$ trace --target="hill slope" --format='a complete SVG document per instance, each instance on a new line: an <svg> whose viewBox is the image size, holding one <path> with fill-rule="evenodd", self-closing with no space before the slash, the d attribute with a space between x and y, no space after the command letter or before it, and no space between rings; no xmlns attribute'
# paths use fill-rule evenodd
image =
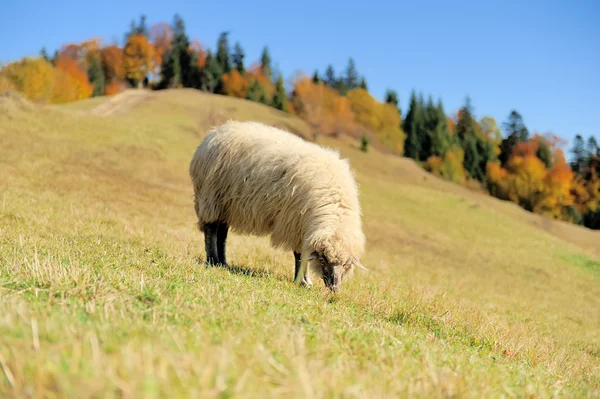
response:
<svg viewBox="0 0 600 399"><path fill-rule="evenodd" d="M328 139L323 144L338 147L357 171L368 244L364 262L371 272L358 270L339 295L331 296L319 281L309 290L291 285L293 255L269 248L268 238L231 236L229 248L231 268L208 268L197 261L204 259L202 235L196 230L187 166L205 128L228 118L263 120L308 137L309 129L301 120L254 103L187 90L173 90L91 100L59 107L40 107L12 98L0 98L0 392L7 396L147 396L247 397L268 396L304 397L461 396L537 395L594 396L600 395L600 268L597 232L543 220L514 206L434 178L408 160L358 151L354 142Z"/></svg>

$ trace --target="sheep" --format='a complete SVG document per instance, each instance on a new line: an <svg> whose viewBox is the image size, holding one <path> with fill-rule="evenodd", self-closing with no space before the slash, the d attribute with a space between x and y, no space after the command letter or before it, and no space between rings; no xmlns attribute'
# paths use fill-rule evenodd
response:
<svg viewBox="0 0 600 399"><path fill-rule="evenodd" d="M340 290L342 278L352 275L354 266L367 270L359 261L364 251L365 237L362 230L361 210L358 198L358 188L348 161L340 158L338 152L307 141L284 130L253 121L242 122L229 120L221 126L211 129L196 149L188 168L194 191L194 206L197 217L197 228L204 233L206 260L209 265L226 264L226 242L229 229L238 234L261 236L270 236L270 246L293 252L295 264L294 281L310 288L309 268L321 277L326 287L333 292Z"/></svg>

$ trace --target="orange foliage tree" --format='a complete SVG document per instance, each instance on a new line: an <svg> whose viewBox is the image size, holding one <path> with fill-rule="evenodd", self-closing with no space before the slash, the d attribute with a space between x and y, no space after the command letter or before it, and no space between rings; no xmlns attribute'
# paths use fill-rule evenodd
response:
<svg viewBox="0 0 600 399"><path fill-rule="evenodd" d="M333 105L333 101L328 100L337 96L336 91L322 82L314 83L309 77L300 77L295 83L292 98L292 103L295 110L300 116L308 122L311 127L313 134L313 138L316 142L318 135L322 134L326 135L331 133L333 122L333 115L332 110L327 107Z"/></svg>
<svg viewBox="0 0 600 399"><path fill-rule="evenodd" d="M222 77L223 86L225 94L231 96L241 98L245 98L247 93L248 87L248 81L235 69L228 74L223 74Z"/></svg>
<svg viewBox="0 0 600 399"><path fill-rule="evenodd" d="M196 56L195 63L195 65L201 68L204 68L206 64L206 60L207 54L200 42L196 39L194 39L190 45L188 49L188 52Z"/></svg>
<svg viewBox="0 0 600 399"><path fill-rule="evenodd" d="M138 87L142 86L144 78L150 73L154 71L157 65L156 63L154 47L153 47L145 36L141 34L130 35L123 51L124 68L126 77L137 83Z"/></svg>
<svg viewBox="0 0 600 399"><path fill-rule="evenodd" d="M123 51L116 45L105 46L100 50L101 60L106 80L111 83L125 80L125 68L123 58Z"/></svg>
<svg viewBox="0 0 600 399"><path fill-rule="evenodd" d="M80 64L83 64L67 54L60 54L55 63L56 68L62 70L67 75L75 89L75 100L85 99L91 96L93 91L93 86L89 81L87 73Z"/></svg>
<svg viewBox="0 0 600 399"><path fill-rule="evenodd" d="M154 49L154 53L155 63L159 66L162 64L163 58L165 54L172 49L174 35L174 31L168 23L161 22L156 24L152 25L150 32L150 36Z"/></svg>

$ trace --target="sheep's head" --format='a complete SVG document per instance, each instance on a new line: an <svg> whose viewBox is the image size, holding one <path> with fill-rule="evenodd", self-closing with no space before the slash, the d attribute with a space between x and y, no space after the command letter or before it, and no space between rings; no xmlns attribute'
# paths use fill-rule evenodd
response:
<svg viewBox="0 0 600 399"><path fill-rule="evenodd" d="M344 278L352 275L354 265L366 270L355 256L350 255L345 251L336 251L326 247L324 250L316 250L311 253L308 259L312 269L321 275L325 285L333 292L339 291Z"/></svg>

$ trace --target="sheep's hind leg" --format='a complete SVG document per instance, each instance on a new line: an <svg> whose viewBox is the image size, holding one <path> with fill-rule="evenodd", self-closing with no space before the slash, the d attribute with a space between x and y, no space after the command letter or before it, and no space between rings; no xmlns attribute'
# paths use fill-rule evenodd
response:
<svg viewBox="0 0 600 399"><path fill-rule="evenodd" d="M205 242L206 262L211 265L215 265L218 263L217 242L218 223L205 223L203 230L204 230Z"/></svg>
<svg viewBox="0 0 600 399"><path fill-rule="evenodd" d="M299 275L299 274L302 270L302 265L301 254L297 252L294 251L295 263L295 270L294 281L298 283ZM304 269L304 274L301 282L303 286L309 287L313 284L312 283L309 276L308 266L306 265Z"/></svg>
<svg viewBox="0 0 600 399"><path fill-rule="evenodd" d="M229 225L226 223L219 223L217 227L217 252L218 262L223 265L227 265L226 258L226 242L228 233Z"/></svg>

